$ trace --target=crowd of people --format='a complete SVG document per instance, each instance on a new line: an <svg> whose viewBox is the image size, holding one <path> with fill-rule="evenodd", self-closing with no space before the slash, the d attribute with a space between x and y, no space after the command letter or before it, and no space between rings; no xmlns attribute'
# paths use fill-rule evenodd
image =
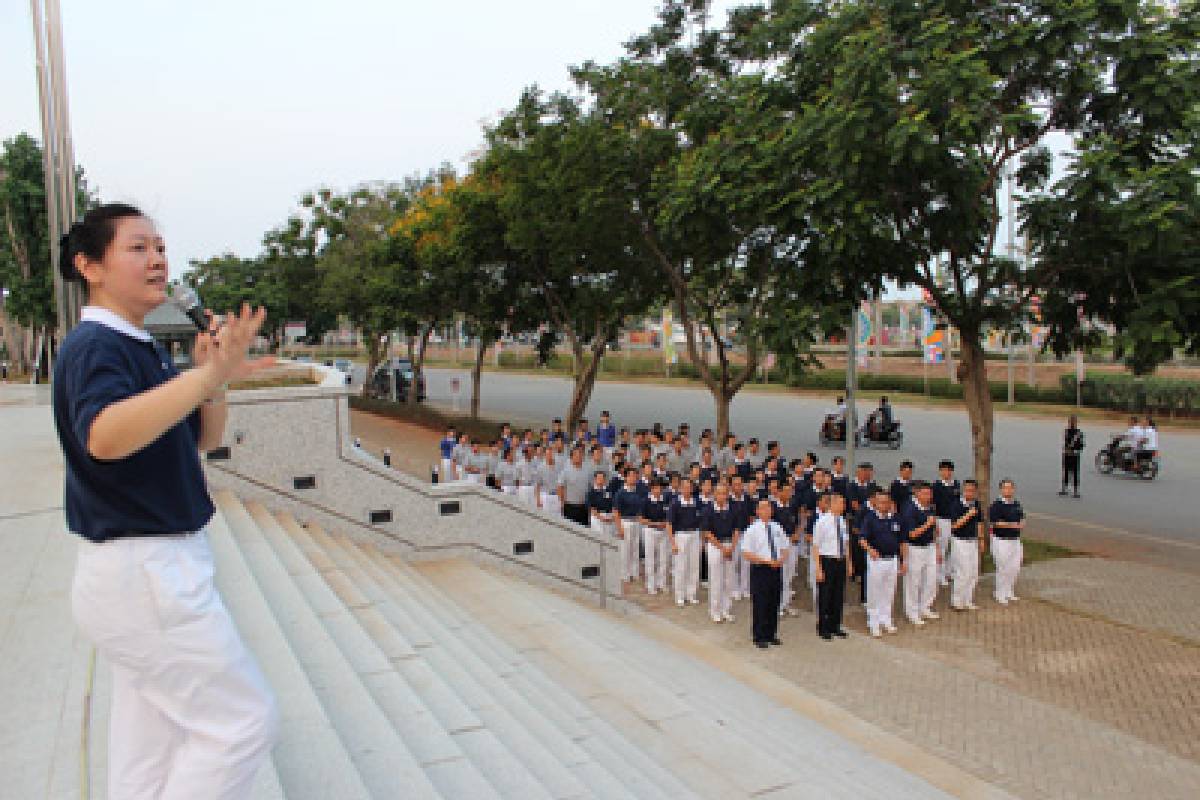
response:
<svg viewBox="0 0 1200 800"><path fill-rule="evenodd" d="M939 588L950 587L950 609L963 612L976 611L974 597L982 555L990 544L996 565L995 600L1002 606L1017 600L1015 585L1021 564L1024 514L1011 479L1000 481L999 495L984 515L975 481L956 479L954 463L942 460L935 480L916 480L912 462L902 461L898 475L885 485L877 481L871 463L857 463L853 477L844 473L845 459L836 455L826 468L811 451L798 458L785 458L777 441L741 440L731 433L719 444L707 428L693 445L689 424L641 429L617 428L606 411L594 431L585 418L569 433L556 418L549 429L515 432L505 424L496 440L482 444L449 428L440 443L439 479L485 484L549 515L562 516L617 542L623 582L644 581L648 595L672 590L676 605L698 604L700 587L707 586L708 613L713 623L734 623L734 602L752 599L752 640L760 649L778 643L778 618L797 614L794 584L803 567L819 634L825 641L844 636L842 613L847 584L857 582L872 637L898 632L892 613L901 577L903 616L915 627L940 618L933 605Z"/></svg>

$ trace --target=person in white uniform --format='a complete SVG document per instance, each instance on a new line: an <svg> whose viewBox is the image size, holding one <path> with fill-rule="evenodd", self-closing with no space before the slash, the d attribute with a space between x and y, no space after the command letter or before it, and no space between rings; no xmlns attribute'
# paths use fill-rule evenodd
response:
<svg viewBox="0 0 1200 800"><path fill-rule="evenodd" d="M682 606L686 603L695 604L699 602L697 595L699 584L701 507L692 494L693 488L691 479L684 478L680 482L679 493L670 506L667 529L673 556L673 583L677 605Z"/></svg>
<svg viewBox="0 0 1200 800"><path fill-rule="evenodd" d="M874 496L870 509L863 517L860 532L860 543L867 555L868 584L867 595L868 628L872 636L878 638L883 630L893 634L898 630L893 623L893 610L898 576L903 576L905 568L903 560L906 548L903 526L892 510L893 502L887 490L879 489Z"/></svg>
<svg viewBox="0 0 1200 800"><path fill-rule="evenodd" d="M962 494L957 500L952 512L952 536L950 552L952 584L951 595L951 609L958 611L978 610L973 599L979 573L980 559L985 549L985 541L982 509L977 498L977 483L969 479L962 483Z"/></svg>
<svg viewBox="0 0 1200 800"><path fill-rule="evenodd" d="M1020 502L1015 499L1015 483L1006 477L999 484L1001 496L994 501L989 509L988 515L991 526L991 543L993 558L996 565L995 599L1001 606L1020 599L1015 595L1015 586L1023 559L1023 547L1020 537L1025 525L1025 515Z"/></svg>
<svg viewBox="0 0 1200 800"><path fill-rule="evenodd" d="M738 546L739 533L738 529L739 511L731 505L728 488L723 482L715 488L714 501L706 510L702 518L701 529L707 552L709 583L709 611L711 620L715 623L735 621L732 611L732 596L735 578L734 559L733 555Z"/></svg>
<svg viewBox="0 0 1200 800"><path fill-rule="evenodd" d="M925 625L926 620L937 620L939 615L933 608L937 590L937 570L940 557L936 542L936 521L931 504L932 490L926 483L916 485L907 509L900 517L906 536L904 595L905 614L911 624L919 627Z"/></svg>

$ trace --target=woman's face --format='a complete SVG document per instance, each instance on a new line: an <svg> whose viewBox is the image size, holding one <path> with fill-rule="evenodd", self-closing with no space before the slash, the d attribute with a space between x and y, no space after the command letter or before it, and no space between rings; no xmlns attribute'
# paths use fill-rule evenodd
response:
<svg viewBox="0 0 1200 800"><path fill-rule="evenodd" d="M151 220L141 216L123 218L116 221L115 235L101 261L81 260L80 269L89 284L89 302L110 307L139 322L150 311L163 303L167 296L167 263L164 243Z"/></svg>

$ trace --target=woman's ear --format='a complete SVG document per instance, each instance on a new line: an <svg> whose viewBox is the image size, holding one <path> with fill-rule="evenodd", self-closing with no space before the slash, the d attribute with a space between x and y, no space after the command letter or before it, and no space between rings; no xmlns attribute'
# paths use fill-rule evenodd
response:
<svg viewBox="0 0 1200 800"><path fill-rule="evenodd" d="M83 279L86 284L90 285L99 282L101 275L101 269L99 264L91 260L83 253L76 253L74 257L74 264L76 271Z"/></svg>

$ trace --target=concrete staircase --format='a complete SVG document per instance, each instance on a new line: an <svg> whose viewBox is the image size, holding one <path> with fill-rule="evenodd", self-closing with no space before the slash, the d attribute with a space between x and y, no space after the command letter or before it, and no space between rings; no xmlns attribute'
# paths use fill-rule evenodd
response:
<svg viewBox="0 0 1200 800"><path fill-rule="evenodd" d="M351 800L358 798L510 798L514 800L584 798L922 798L942 796L934 787L875 757L745 685L631 628L618 617L581 606L569 599L460 560L413 566L374 547L219 491L218 513L209 527L219 589L277 695L282 715L281 738L259 780L256 799ZM94 696L92 797L103 797L107 682L102 664Z"/></svg>

